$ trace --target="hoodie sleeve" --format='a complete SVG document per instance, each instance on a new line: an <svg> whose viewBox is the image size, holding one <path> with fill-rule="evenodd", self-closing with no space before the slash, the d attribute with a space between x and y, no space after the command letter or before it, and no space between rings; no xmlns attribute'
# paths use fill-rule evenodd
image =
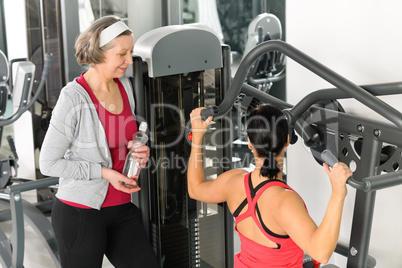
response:
<svg viewBox="0 0 402 268"><path fill-rule="evenodd" d="M91 143L84 139L88 131L83 131L79 128L88 128L82 118L82 114L85 109L91 109L88 103L77 101L78 97L74 94L74 90L70 90L65 87L61 92L56 105L52 113L51 121L42 145L39 160L39 164L41 173L47 176L61 177L88 180L101 178L101 161L97 162L86 157L86 155L91 155L91 151L99 151L96 140ZM87 119L90 126L94 124Z"/></svg>

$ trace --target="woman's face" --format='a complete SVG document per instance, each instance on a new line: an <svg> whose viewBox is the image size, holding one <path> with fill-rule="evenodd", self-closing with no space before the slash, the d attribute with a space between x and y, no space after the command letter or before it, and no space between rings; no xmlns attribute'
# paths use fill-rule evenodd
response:
<svg viewBox="0 0 402 268"><path fill-rule="evenodd" d="M104 62L100 64L101 69L108 78L122 78L127 69L129 65L133 64L132 58L132 54L134 46L134 41L132 35L124 35L116 38L112 41L114 43L113 47L108 50L104 52Z"/></svg>

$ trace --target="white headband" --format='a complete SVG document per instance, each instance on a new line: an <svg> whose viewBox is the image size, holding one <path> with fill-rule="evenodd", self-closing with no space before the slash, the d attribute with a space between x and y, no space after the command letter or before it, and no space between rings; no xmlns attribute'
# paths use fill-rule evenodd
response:
<svg viewBox="0 0 402 268"><path fill-rule="evenodd" d="M105 45L111 41L126 30L130 30L127 25L123 22L122 21L118 21L104 29L100 34L99 47L101 47Z"/></svg>

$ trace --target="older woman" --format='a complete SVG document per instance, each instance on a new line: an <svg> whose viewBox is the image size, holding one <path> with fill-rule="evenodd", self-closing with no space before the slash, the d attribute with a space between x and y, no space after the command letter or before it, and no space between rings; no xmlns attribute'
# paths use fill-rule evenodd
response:
<svg viewBox="0 0 402 268"><path fill-rule="evenodd" d="M75 44L77 61L81 65L89 65L89 69L64 87L53 111L52 118L41 149L40 158L40 169L44 175L61 177L52 214L52 222L59 248L62 267L101 267L104 253L115 267L159 267L158 261L142 226L139 210L131 201L131 193L141 190L133 179L121 174L127 150L131 145L132 135L136 133L137 127L134 112L134 100L131 86L124 73L132 62L132 53L134 44L132 31L116 16L106 16L97 20L84 32L79 36ZM149 155L149 147L143 146L136 149L134 155L142 167L146 165Z"/></svg>

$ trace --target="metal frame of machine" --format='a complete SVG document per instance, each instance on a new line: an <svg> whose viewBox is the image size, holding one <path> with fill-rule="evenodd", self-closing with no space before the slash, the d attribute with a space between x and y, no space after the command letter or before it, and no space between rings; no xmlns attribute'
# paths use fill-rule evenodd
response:
<svg viewBox="0 0 402 268"><path fill-rule="evenodd" d="M282 109L286 116L291 130L290 134L292 143L297 141L296 131L303 139L305 144L315 149L319 145L325 145L325 134L318 132L316 126L322 126L326 131L331 133L337 146L331 151L339 160L348 164L355 163L356 167L353 177L348 180L348 184L357 190L349 245L338 244L335 252L347 257L347 268L364 267L375 267L376 263L374 258L368 255L376 192L378 190L402 184L402 171L398 169L402 163L401 151L402 145L400 138L402 131L402 114L375 96L402 94L402 83L392 83L362 86L357 86L335 72L285 42L276 40L262 43L256 47L243 59L227 93L225 98L218 107L218 112L213 115L215 119L222 117L228 112L240 92L255 98L261 102L270 103ZM278 51L284 54L325 80L332 84L337 88L319 90L311 93L294 106L269 95L243 83L250 67L257 58L270 51ZM327 109L316 104L322 101L334 100L345 98L353 98L384 117L390 122L381 122L331 109ZM336 128L331 128L332 124L336 124Z"/></svg>

